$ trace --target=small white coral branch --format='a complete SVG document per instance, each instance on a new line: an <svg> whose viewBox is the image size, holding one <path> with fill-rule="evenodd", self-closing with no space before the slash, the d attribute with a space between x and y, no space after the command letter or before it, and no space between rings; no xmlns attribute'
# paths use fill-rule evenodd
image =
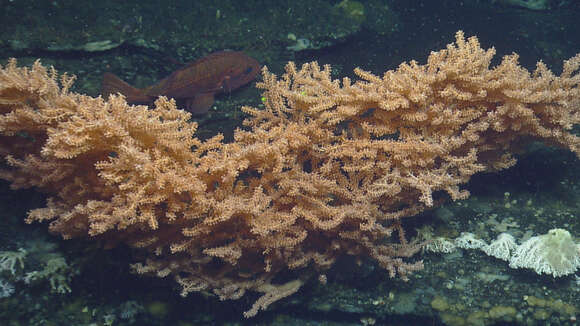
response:
<svg viewBox="0 0 580 326"><path fill-rule="evenodd" d="M446 253L444 254L451 253L455 251L456 251L456 245L451 241L443 237L437 237L431 241L425 246L425 250L430 252L437 253Z"/></svg>
<svg viewBox="0 0 580 326"><path fill-rule="evenodd" d="M507 233L501 233L495 240L488 245L483 247L482 250L488 255L502 260L509 261L512 253L517 248L517 244L513 236Z"/></svg>
<svg viewBox="0 0 580 326"><path fill-rule="evenodd" d="M469 232L462 232L460 237L456 238L454 242L455 242L455 246L464 249L481 249L487 246L487 244L484 240L477 238L476 238L474 234Z"/></svg>
<svg viewBox="0 0 580 326"><path fill-rule="evenodd" d="M21 248L17 251L0 251L0 272L5 271L9 271L13 275L15 275L17 266L20 266L20 269L24 269L24 260L27 254L27 250Z"/></svg>

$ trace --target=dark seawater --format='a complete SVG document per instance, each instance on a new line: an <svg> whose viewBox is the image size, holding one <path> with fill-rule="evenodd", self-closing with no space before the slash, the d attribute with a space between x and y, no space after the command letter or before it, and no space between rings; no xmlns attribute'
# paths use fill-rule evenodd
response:
<svg viewBox="0 0 580 326"><path fill-rule="evenodd" d="M282 1L248 0L151 1L0 0L0 61L3 66L8 58L16 57L20 65L28 65L37 60L78 77L73 90L97 97L103 72L112 72L136 87L149 86L186 63L223 49L244 51L280 75L287 61L302 63L312 61L332 65L334 77L352 76L355 66L379 75L411 59L423 64L431 51L439 50L455 40L455 33L462 29L467 37L476 35L483 48L496 47L495 63L512 52L519 53L521 65L532 70L540 60L556 73L562 70L562 62L580 52L580 1L404 0L332 1L302 0ZM82 239L64 241L48 233L46 224L24 224L27 210L43 206L47 198L33 190L12 191L4 180L0 184L0 255L25 249L28 254L14 272L0 268L0 325L354 325L575 325L580 313L580 272L559 278L537 274L530 270L509 268L507 263L476 250L462 250L449 254L420 253L414 258L424 260L425 270L414 273L407 282L391 278L373 261L356 262L347 256L326 273L327 285L312 279L297 293L270 306L268 310L247 321L241 315L258 296L250 294L240 300L220 302L215 296L194 293L183 299L173 280L137 276L131 273L128 264L141 259L141 254L123 246L105 250L97 243ZM580 161L570 152L534 143L518 156L519 164L497 174L477 174L465 187L472 192L468 200L452 202L408 220L405 227L411 237L427 225L434 234L455 239L462 232L471 232L489 242L502 232L509 232L519 240L541 235L556 227L568 230L576 243L580 243ZM239 109L242 105L260 105L260 92L251 85L219 96L207 115L195 118L200 124L199 136L205 138L223 132L228 140L245 117ZM28 274L47 270L50 261L63 262L67 262L32 282L24 282ZM540 10L525 8L543 2L547 6Z"/></svg>

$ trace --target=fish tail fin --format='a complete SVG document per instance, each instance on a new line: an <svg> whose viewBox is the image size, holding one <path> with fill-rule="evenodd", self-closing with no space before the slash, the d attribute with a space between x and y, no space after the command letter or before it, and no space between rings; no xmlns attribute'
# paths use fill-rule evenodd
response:
<svg viewBox="0 0 580 326"><path fill-rule="evenodd" d="M107 72L103 75L101 89L101 93L103 97L107 97L112 94L116 94L119 93L125 96L128 103L138 104L144 103L148 103L152 101L151 97L145 94L143 90L134 87L125 82L115 75Z"/></svg>

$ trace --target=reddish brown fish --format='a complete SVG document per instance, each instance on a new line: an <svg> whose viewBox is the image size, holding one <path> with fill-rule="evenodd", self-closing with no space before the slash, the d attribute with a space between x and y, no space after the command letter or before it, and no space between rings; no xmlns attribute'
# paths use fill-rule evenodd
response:
<svg viewBox="0 0 580 326"><path fill-rule="evenodd" d="M189 64L173 73L156 84L143 89L139 89L131 86L113 74L109 73L104 73L102 84L102 95L107 96L111 94L120 93L126 96L127 103L135 104L150 104L159 96L166 96L184 102L187 110L193 113L200 114L206 113L214 102L214 96L220 93L232 91L252 81L260 70L260 65L258 61L241 52L227 51L214 53Z"/></svg>

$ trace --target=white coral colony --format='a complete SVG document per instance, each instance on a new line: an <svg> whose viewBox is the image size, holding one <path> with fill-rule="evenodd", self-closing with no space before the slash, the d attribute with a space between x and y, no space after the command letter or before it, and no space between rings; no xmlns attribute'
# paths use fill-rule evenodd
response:
<svg viewBox="0 0 580 326"><path fill-rule="evenodd" d="M519 246L514 253L510 260L510 268L527 268L535 270L539 274L545 273L557 277L568 275L574 273L580 266L580 257L579 248L574 242L571 235L567 230L561 229L552 229L546 234L530 238Z"/></svg>
<svg viewBox="0 0 580 326"><path fill-rule="evenodd" d="M482 249L487 255L492 256L496 258L508 261L510 259L511 253L517 248L517 244L513 236L507 233L501 233L497 238L497 239L490 244L482 248Z"/></svg>

